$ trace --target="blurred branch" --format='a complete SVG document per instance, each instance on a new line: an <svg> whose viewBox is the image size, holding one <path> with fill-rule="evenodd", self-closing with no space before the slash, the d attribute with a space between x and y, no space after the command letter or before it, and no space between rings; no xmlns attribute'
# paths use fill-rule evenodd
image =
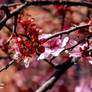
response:
<svg viewBox="0 0 92 92"><path fill-rule="evenodd" d="M14 33L17 35L16 30L17 25L18 13L16 13L14 17L14 21L13 32Z"/></svg>
<svg viewBox="0 0 92 92"><path fill-rule="evenodd" d="M0 7L1 10L5 10L3 11L5 12L7 17L10 16L10 13L7 6L4 6Z"/></svg>
<svg viewBox="0 0 92 92"><path fill-rule="evenodd" d="M25 3L27 1L25 0L19 0L23 3Z"/></svg>
<svg viewBox="0 0 92 92"><path fill-rule="evenodd" d="M38 92L45 92L53 87L53 86L64 72L66 72L67 68L68 69L73 65L74 65L75 62L79 62L78 61L79 58L75 58L73 57L71 58L64 63L59 65L57 69L56 70L46 82L37 90L35 91Z"/></svg>
<svg viewBox="0 0 92 92"><path fill-rule="evenodd" d="M75 31L79 29L86 28L90 26L89 24L84 24L86 25L82 25L74 27L73 27L67 30L56 33L46 39L47 40L48 40L55 37L60 36L58 35L68 34Z"/></svg>
<svg viewBox="0 0 92 92"><path fill-rule="evenodd" d="M2 6L8 7L12 7L17 5L21 5L21 3L15 3L11 4L0 4L0 8L4 7Z"/></svg>
<svg viewBox="0 0 92 92"><path fill-rule="evenodd" d="M4 70L5 70L14 63L15 63L16 60L13 60L6 65L0 69L0 73L1 72Z"/></svg>
<svg viewBox="0 0 92 92"><path fill-rule="evenodd" d="M13 34L14 32L17 36L16 29L18 16L17 12L14 18L14 22L13 29ZM7 45L8 45L12 39L12 34L7 41L6 44ZM10 30L11 30L7 25L6 27Z"/></svg>
<svg viewBox="0 0 92 92"><path fill-rule="evenodd" d="M0 56L0 59L12 59L10 57L6 56Z"/></svg>

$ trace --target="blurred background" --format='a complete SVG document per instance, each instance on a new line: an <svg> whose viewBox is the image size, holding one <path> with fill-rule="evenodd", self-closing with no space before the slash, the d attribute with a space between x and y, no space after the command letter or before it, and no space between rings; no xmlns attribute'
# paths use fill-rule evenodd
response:
<svg viewBox="0 0 92 92"><path fill-rule="evenodd" d="M12 65L6 70L5 70L2 72L0 72L0 92L35 92L35 90L39 88L49 77L54 71L54 69L47 63L42 60L40 61L38 61L36 60L37 56L30 58L30 64L29 68L25 68L24 64L20 62L21 63L16 63ZM57 11L57 9L53 6L55 5L49 5L47 6L32 6L28 7L23 10L24 15L28 14L32 16L35 19L36 25L44 29L43 33L52 34L63 30L68 29L75 23L84 21L86 17L91 18L92 18L92 9L90 9L86 7L77 6L73 6L71 7L72 13L68 12L66 12L65 16L61 16L56 13ZM75 65L66 71L56 83L52 89L47 92L92 92L92 65L91 65L87 62L82 62L76 65ZM4 53L0 48L0 68L2 68L2 67L10 62L10 60L11 59L7 58L2 59L1 57L7 57L7 53ZM0 44L2 43L3 39L8 39L10 35L10 34L9 30L5 27L4 26L1 32L0 30ZM54 62L59 64L64 62L68 59L68 55L64 53L61 53L54 61ZM17 0L0 0L0 4L9 3L20 2ZM13 24L12 18L10 19L9 19L7 24L12 28L12 24ZM92 3L92 0L69 0L74 2L78 1L83 2L81 1L86 1ZM4 15L4 11L0 11L0 19L2 19ZM17 31L18 31L22 30L20 26L17 26ZM74 38L75 34L75 33L70 34L71 38ZM63 22L64 20L64 24ZM63 26L65 27L62 27Z"/></svg>

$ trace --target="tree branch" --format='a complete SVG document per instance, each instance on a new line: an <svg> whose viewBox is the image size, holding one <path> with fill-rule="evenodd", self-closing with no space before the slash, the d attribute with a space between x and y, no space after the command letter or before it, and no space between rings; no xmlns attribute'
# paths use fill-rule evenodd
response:
<svg viewBox="0 0 92 92"><path fill-rule="evenodd" d="M46 82L37 90L35 91L38 92L45 92L50 89L52 88L52 87L60 77L65 71L66 73L67 68L68 70L73 64L74 66L74 63L78 61L79 58L72 57L74 58L71 58L64 63L58 66L58 68L56 70Z"/></svg>
<svg viewBox="0 0 92 92"><path fill-rule="evenodd" d="M87 39L89 39L92 37L92 35L91 35L87 37L86 38L86 39L84 38L84 39L78 42L78 43L71 47L65 49L61 51L61 53L67 50L72 50L73 49L80 44L86 41L86 40Z"/></svg>
<svg viewBox="0 0 92 92"><path fill-rule="evenodd" d="M58 65L46 59L43 60L52 66L52 67L56 69L58 66Z"/></svg>
<svg viewBox="0 0 92 92"><path fill-rule="evenodd" d="M86 25L82 25L71 28L67 30L56 33L46 39L47 40L48 40L55 37L60 36L58 35L68 34L75 31L79 29L86 28L90 26L89 24L84 24Z"/></svg>
<svg viewBox="0 0 92 92"><path fill-rule="evenodd" d="M76 2L68 1L54 0L55 1L51 0L31 0L33 1L29 2L29 4L34 5L45 5L56 4L60 4L70 6L85 6L91 8L92 8L92 3L88 2Z"/></svg>
<svg viewBox="0 0 92 92"><path fill-rule="evenodd" d="M0 73L1 72L6 69L14 63L15 63L16 60L13 60L6 65L0 69Z"/></svg>

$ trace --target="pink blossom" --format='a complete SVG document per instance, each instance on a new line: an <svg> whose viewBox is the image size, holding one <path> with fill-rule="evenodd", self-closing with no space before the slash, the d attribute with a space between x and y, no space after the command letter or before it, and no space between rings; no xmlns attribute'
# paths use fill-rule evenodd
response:
<svg viewBox="0 0 92 92"><path fill-rule="evenodd" d="M84 54L83 51L87 50L84 48L88 48L88 43L84 43L86 44L81 44L75 47L72 51L68 51L69 55L69 57L77 57L85 58L85 60L87 60L91 65L92 63L92 57L90 56L86 56L82 54ZM82 51L80 49L81 47ZM85 56L86 57L84 57L84 56ZM81 60L82 60L82 59L81 58Z"/></svg>
<svg viewBox="0 0 92 92"><path fill-rule="evenodd" d="M15 44L11 47L15 50L14 59L20 61L20 59L22 59L22 54L20 53L19 49L18 44ZM20 58L20 57L21 57L21 58Z"/></svg>
<svg viewBox="0 0 92 92"><path fill-rule="evenodd" d="M18 44L15 43L12 47L15 51L15 52L19 52L19 49Z"/></svg>
<svg viewBox="0 0 92 92"><path fill-rule="evenodd" d="M43 59L49 56L50 54L54 56L58 56L61 51L65 49L64 48L69 40L69 38L67 37L63 38L65 39L60 39L60 36L53 38L44 43L43 45L45 48L45 52L41 54L38 58L38 60L41 59ZM46 34L45 33L45 35L46 35Z"/></svg>
<svg viewBox="0 0 92 92"><path fill-rule="evenodd" d="M72 56L76 57L80 57L81 55L80 47L81 48L84 50L84 47L87 47L88 45L86 42L85 44L81 45L83 44L77 46L71 51L69 51L69 57L74 57Z"/></svg>

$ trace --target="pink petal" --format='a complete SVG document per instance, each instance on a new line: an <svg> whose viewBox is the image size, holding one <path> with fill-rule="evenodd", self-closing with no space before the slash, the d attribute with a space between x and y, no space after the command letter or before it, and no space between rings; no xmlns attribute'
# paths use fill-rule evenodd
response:
<svg viewBox="0 0 92 92"><path fill-rule="evenodd" d="M40 55L37 60L45 59L46 58L51 54L51 50L47 49L45 49L45 52Z"/></svg>
<svg viewBox="0 0 92 92"><path fill-rule="evenodd" d="M58 56L60 53L61 52L65 49L63 47L62 49L58 49L58 50L52 53L50 53L54 56Z"/></svg>
<svg viewBox="0 0 92 92"><path fill-rule="evenodd" d="M72 46L77 44L77 41L76 41L72 39L69 41L70 45L72 45Z"/></svg>
<svg viewBox="0 0 92 92"><path fill-rule="evenodd" d="M62 43L62 46L61 47L67 46L66 45L69 40L69 37L65 37Z"/></svg>
<svg viewBox="0 0 92 92"><path fill-rule="evenodd" d="M25 67L28 68L29 66L29 58L27 56L24 60Z"/></svg>

